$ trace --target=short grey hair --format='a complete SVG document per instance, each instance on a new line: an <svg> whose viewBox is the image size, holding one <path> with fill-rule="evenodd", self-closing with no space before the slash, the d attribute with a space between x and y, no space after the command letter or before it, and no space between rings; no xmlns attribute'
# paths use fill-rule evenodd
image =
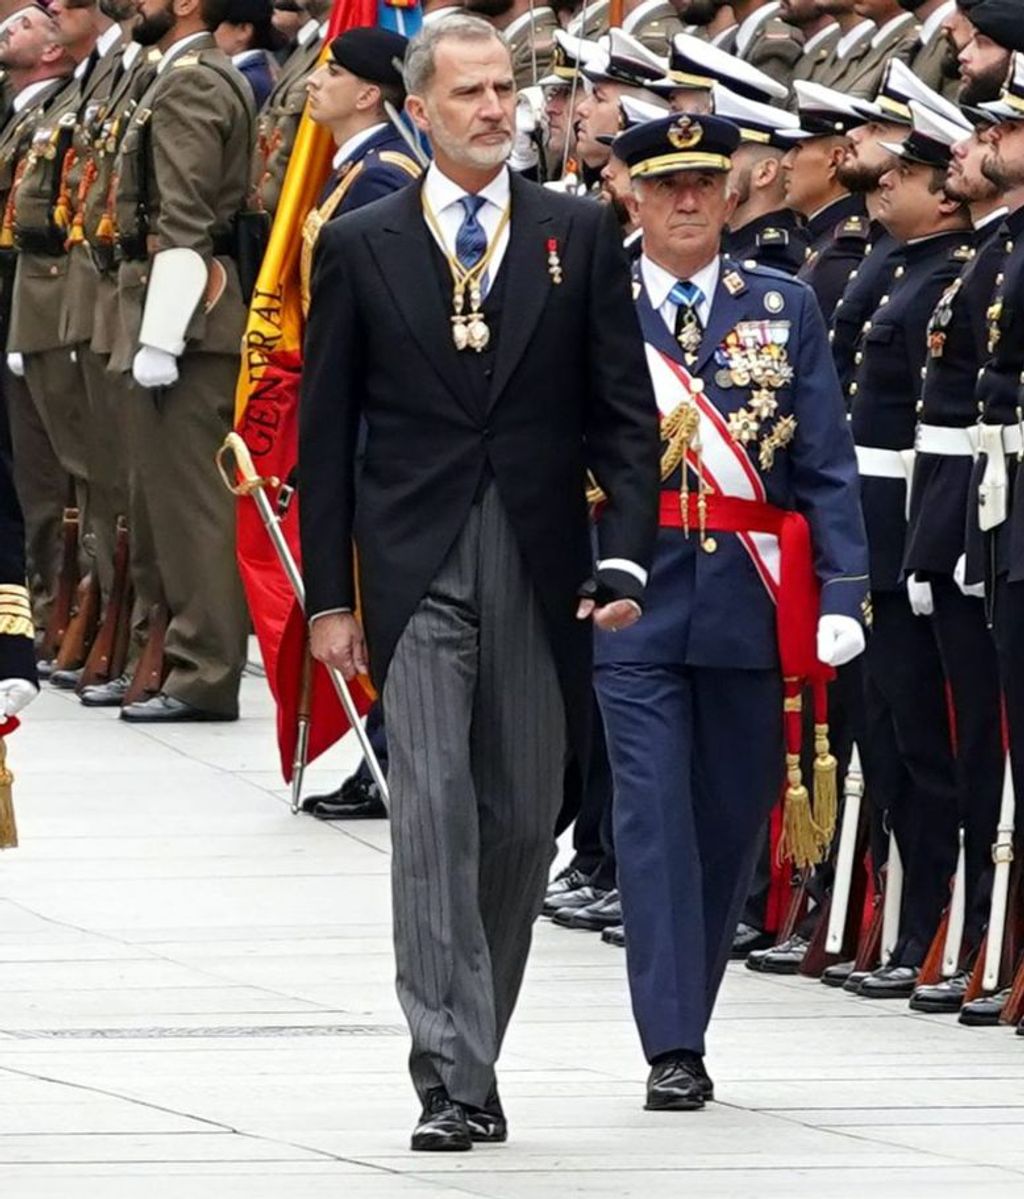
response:
<svg viewBox="0 0 1024 1199"><path fill-rule="evenodd" d="M495 40L508 48L508 44L503 34L483 18L468 13L458 12L425 24L410 42L405 54L403 74L407 93L421 96L431 83L436 71L436 51L439 44L445 40L476 42Z"/></svg>

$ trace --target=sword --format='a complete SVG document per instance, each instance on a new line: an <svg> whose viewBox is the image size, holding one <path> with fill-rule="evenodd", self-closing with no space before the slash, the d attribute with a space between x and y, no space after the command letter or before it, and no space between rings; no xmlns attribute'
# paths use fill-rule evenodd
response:
<svg viewBox="0 0 1024 1199"><path fill-rule="evenodd" d="M835 875L826 942L826 953L839 954L844 943L861 807L864 791L864 784L858 749L855 744L852 749L849 766L844 781L844 797L843 814L836 858Z"/></svg>
<svg viewBox="0 0 1024 1199"><path fill-rule="evenodd" d="M1010 867L1014 857L1013 843L1015 816L1015 797L1010 758L1007 754L996 839L992 847L992 856L994 864L990 912L982 984L985 991L994 992L998 987L1002 957L1008 903Z"/></svg>
<svg viewBox="0 0 1024 1199"><path fill-rule="evenodd" d="M248 496L253 499L265 528L301 609L305 611L305 591L301 574L282 531L280 521L266 494L266 487L278 487L278 479L260 477L257 473L244 440L236 432L229 432L216 455L216 464L226 487L238 497ZM389 807L389 794L383 772L364 728L347 683L338 670L327 666L328 674L364 755L385 807ZM241 483L233 481L227 465L228 453L233 456L237 472L241 475Z"/></svg>

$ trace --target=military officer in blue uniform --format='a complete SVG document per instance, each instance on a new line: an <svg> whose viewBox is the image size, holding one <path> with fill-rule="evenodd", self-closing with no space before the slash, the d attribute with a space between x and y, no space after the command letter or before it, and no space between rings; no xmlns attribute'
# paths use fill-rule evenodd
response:
<svg viewBox="0 0 1024 1199"><path fill-rule="evenodd" d="M625 131L615 144L633 179L645 248L634 274L634 294L663 425L661 527L640 623L596 639L596 681L615 784L615 829L631 996L644 1052L652 1067L647 1086L647 1109L693 1110L714 1096L704 1064L704 1039L753 867L761 829L784 784L783 675L806 676L851 659L863 650L867 562L854 455L820 312L810 288L769 269L734 263L720 254L721 236L734 204L726 179L740 133L720 117L678 114ZM792 799L800 799L800 781L790 776ZM800 703L787 684L787 710ZM779 632L795 636L780 646Z"/></svg>

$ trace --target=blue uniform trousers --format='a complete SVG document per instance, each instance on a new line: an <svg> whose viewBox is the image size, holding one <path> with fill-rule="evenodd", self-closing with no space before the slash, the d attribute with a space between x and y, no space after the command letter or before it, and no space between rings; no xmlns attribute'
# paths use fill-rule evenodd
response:
<svg viewBox="0 0 1024 1199"><path fill-rule="evenodd" d="M614 780L614 821L619 883L626 930L628 975L635 1017L647 1059L683 1048L703 1054L705 1034L728 958L733 935L749 888L761 832L783 781L782 686L778 671L705 668L653 663L613 663L597 666L596 682Z"/></svg>

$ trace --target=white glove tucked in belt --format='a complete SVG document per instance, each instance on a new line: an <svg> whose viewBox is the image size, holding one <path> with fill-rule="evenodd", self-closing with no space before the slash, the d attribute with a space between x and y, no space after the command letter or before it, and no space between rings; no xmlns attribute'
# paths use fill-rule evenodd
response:
<svg viewBox="0 0 1024 1199"><path fill-rule="evenodd" d="M820 661L829 666L836 667L844 665L862 653L866 644L864 631L859 621L852 617L841 615L826 615L819 618L817 629L817 654Z"/></svg>
<svg viewBox="0 0 1024 1199"><path fill-rule="evenodd" d="M39 690L36 685L22 678L0 679L0 713L4 718L16 715L37 697Z"/></svg>
<svg viewBox="0 0 1024 1199"><path fill-rule="evenodd" d="M144 345L137 351L133 361L132 374L136 383L143 388L152 389L172 386L179 379L179 374L176 357L164 350Z"/></svg>
<svg viewBox="0 0 1024 1199"><path fill-rule="evenodd" d="M24 359L22 354L17 352L12 352L7 354L7 366L11 373L19 378L24 378L25 372Z"/></svg>
<svg viewBox="0 0 1024 1199"><path fill-rule="evenodd" d="M916 616L931 616L934 611L934 603L932 589L930 583L919 580L915 574L911 574L907 580L907 589L911 610Z"/></svg>
<svg viewBox="0 0 1024 1199"><path fill-rule="evenodd" d="M984 598L985 591L984 582L970 584L966 583L966 575L967 569L966 554L961 554L954 567L954 580L964 596L971 598Z"/></svg>

